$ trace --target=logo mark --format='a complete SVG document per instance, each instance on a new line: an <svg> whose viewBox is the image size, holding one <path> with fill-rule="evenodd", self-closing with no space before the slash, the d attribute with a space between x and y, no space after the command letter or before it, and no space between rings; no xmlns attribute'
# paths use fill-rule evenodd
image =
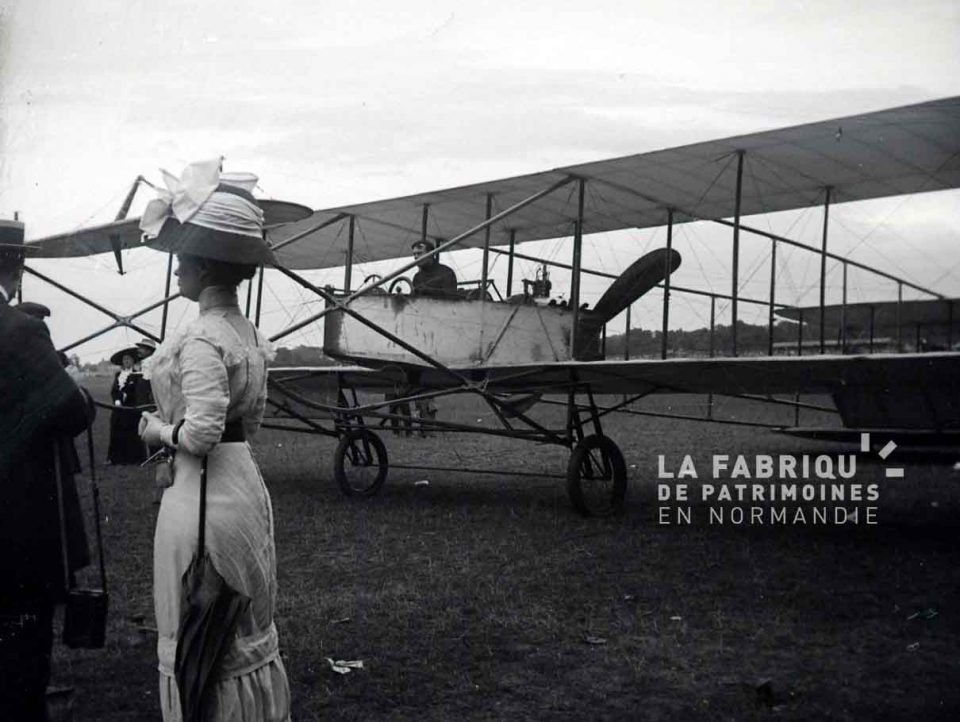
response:
<svg viewBox="0 0 960 722"><path fill-rule="evenodd" d="M890 439L878 452L879 457L885 461L897 447L896 443ZM884 473L886 478L904 478L904 467L886 467ZM870 435L867 431L861 434L860 451L866 453L871 452Z"/></svg>

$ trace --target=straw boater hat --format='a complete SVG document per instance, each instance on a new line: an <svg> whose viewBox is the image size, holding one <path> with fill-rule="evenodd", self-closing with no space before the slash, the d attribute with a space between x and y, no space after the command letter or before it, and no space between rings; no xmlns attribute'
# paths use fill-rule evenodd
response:
<svg viewBox="0 0 960 722"><path fill-rule="evenodd" d="M252 195L258 177L248 173L222 173L220 158L189 165L178 178L162 170L167 189L160 191L160 197L150 202L144 212L140 224L147 246L178 254L188 254L236 264L251 265L269 264L274 261L273 253L263 237L263 212Z"/></svg>
<svg viewBox="0 0 960 722"><path fill-rule="evenodd" d="M122 348L113 354L110 358L111 363L118 366L122 366L122 362L123 356L127 355L131 356L135 363L137 361L141 358L139 348L135 345L130 347Z"/></svg>
<svg viewBox="0 0 960 722"><path fill-rule="evenodd" d="M145 359L152 355L156 350L157 346L156 342L148 338L146 338L136 343L136 346L138 350L140 359Z"/></svg>

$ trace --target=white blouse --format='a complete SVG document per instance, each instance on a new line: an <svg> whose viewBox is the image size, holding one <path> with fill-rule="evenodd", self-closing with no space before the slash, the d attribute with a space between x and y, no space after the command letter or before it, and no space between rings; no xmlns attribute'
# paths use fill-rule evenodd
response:
<svg viewBox="0 0 960 722"><path fill-rule="evenodd" d="M201 293L199 299L199 317L178 332L169 336L143 364L144 377L150 380L159 415L170 428L183 420L176 447L198 456L206 455L218 442L228 421L242 420L247 440L258 430L266 404L267 365L275 354L270 343L240 312L235 289L208 286Z"/></svg>

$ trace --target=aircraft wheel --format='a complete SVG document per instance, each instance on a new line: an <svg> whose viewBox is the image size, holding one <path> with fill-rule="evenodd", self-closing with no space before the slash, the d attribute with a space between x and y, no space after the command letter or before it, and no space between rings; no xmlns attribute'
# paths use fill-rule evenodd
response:
<svg viewBox="0 0 960 722"><path fill-rule="evenodd" d="M572 450L567 470L567 490L572 504L581 515L603 517L612 515L622 511L626 490L626 466L623 455L618 447L609 437L598 435L589 435Z"/></svg>
<svg viewBox="0 0 960 722"><path fill-rule="evenodd" d="M344 494L353 497L369 497L375 495L385 482L388 469L388 458L386 449L380 438L368 429L355 428L347 430L341 438L336 449L334 463L334 476Z"/></svg>

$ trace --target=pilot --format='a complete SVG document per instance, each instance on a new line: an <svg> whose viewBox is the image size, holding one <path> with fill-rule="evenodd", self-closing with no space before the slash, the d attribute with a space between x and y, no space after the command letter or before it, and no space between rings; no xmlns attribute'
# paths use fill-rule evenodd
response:
<svg viewBox="0 0 960 722"><path fill-rule="evenodd" d="M412 283L413 294L443 298L454 298L459 296L457 288L457 278L455 272L449 267L440 263L436 255L423 259L419 264L419 269L413 278ZM412 243L413 258L418 259L437 248L431 240L422 239Z"/></svg>

